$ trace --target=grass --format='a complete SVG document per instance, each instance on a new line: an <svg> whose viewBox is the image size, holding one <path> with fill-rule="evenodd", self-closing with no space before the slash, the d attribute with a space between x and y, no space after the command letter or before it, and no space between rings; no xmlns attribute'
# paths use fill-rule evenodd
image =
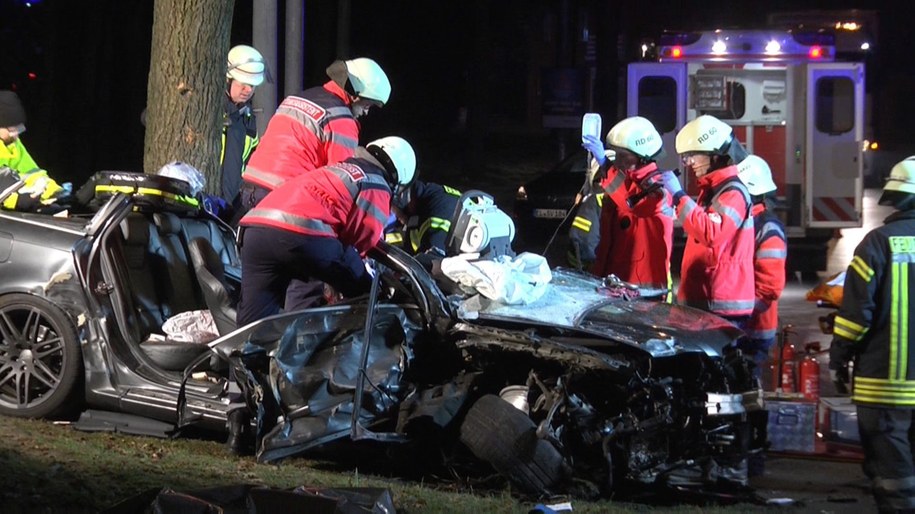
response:
<svg viewBox="0 0 915 514"><path fill-rule="evenodd" d="M251 457L237 457L227 454L220 442L195 439L167 440L111 433L86 433L52 422L0 416L0 510L7 513L78 512L100 512L140 493L167 487L181 491L231 485L250 484L286 489L304 485L312 487L373 487L390 489L398 512L452 513L528 512L535 502L514 497L508 488L479 491L468 485L443 482L428 483L364 474L357 469L332 469L325 460L289 459L278 465L259 464ZM664 507L609 501L591 502L572 500L574 512L591 513L638 512L728 512L760 511L752 505L707 508L691 505Z"/></svg>

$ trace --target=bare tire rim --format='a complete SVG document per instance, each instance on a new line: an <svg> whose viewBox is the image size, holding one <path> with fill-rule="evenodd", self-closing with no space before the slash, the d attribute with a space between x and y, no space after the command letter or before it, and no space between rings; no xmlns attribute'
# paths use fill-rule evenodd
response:
<svg viewBox="0 0 915 514"><path fill-rule="evenodd" d="M42 310L32 306L12 305L0 309L0 384L0 405L13 409L23 409L39 405L52 396L60 384L68 358L64 349L64 340L55 325Z"/></svg>

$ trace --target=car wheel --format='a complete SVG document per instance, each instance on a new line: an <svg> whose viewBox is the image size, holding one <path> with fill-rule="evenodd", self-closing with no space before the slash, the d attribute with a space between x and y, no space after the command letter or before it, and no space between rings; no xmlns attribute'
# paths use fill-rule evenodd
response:
<svg viewBox="0 0 915 514"><path fill-rule="evenodd" d="M0 376L0 414L32 418L49 417L77 411L82 399L76 397L83 389L83 368L81 352L76 331L70 319L60 308L41 298L24 294L11 294L0 298Z"/></svg>
<svg viewBox="0 0 915 514"><path fill-rule="evenodd" d="M566 476L566 468L562 456L552 444L537 437L535 424L527 415L496 395L486 395L479 399L470 409L462 424L460 439L478 458L489 463L501 474L528 493L541 495L546 494Z"/></svg>

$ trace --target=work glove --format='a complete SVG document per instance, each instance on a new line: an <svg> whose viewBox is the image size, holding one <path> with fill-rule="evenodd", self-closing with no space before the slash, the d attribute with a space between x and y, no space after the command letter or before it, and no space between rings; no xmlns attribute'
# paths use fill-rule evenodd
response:
<svg viewBox="0 0 915 514"><path fill-rule="evenodd" d="M606 161L605 149L603 143L599 138L590 135L582 137L582 145L593 157L597 161L599 165L603 165Z"/></svg>
<svg viewBox="0 0 915 514"><path fill-rule="evenodd" d="M659 179L662 185L672 196L682 191L682 186L677 176L671 171L666 171L661 173Z"/></svg>
<svg viewBox="0 0 915 514"><path fill-rule="evenodd" d="M829 371L831 379L835 387L838 394L847 395L849 392L849 386L850 380L847 363L840 365L837 370L830 367Z"/></svg>

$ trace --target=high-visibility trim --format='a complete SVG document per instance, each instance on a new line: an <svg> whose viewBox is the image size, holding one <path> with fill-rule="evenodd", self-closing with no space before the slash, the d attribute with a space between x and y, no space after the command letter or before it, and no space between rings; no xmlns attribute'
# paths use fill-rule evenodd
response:
<svg viewBox="0 0 915 514"><path fill-rule="evenodd" d="M385 242L392 245L400 245L403 241L403 236L401 232L393 232L385 234Z"/></svg>
<svg viewBox="0 0 915 514"><path fill-rule="evenodd" d="M439 230L447 233L450 229L452 221L436 217L430 217L418 228L410 231L410 242L414 252L418 251L421 245L423 239L427 231L432 230Z"/></svg>
<svg viewBox="0 0 915 514"><path fill-rule="evenodd" d="M853 341L860 341L868 331L869 327L864 326L840 316L836 316L834 320L834 334Z"/></svg>
<svg viewBox="0 0 915 514"><path fill-rule="evenodd" d="M578 216L576 216L573 221L572 224L573 227L583 231L584 232L590 232L590 227L591 229L592 222L586 218Z"/></svg>
<svg viewBox="0 0 915 514"><path fill-rule="evenodd" d="M596 194L595 195L595 200L598 206L598 207L602 208L603 205L604 195L603 193L598 193Z"/></svg>
<svg viewBox="0 0 915 514"><path fill-rule="evenodd" d="M755 304L755 299L749 300L710 300L708 303L710 309L714 312L727 312L751 310Z"/></svg>
<svg viewBox="0 0 915 514"><path fill-rule="evenodd" d="M849 266L851 268L866 282L870 282L875 273L873 269L859 256L855 256L852 260Z"/></svg>
<svg viewBox="0 0 915 514"><path fill-rule="evenodd" d="M195 198L183 195L180 195L152 188L128 186L106 185L96 185L95 189L96 193L123 193L132 195L147 196L158 196L166 198L166 199L196 207L199 207L199 201Z"/></svg>
<svg viewBox="0 0 915 514"><path fill-rule="evenodd" d="M783 249L767 249L765 250L761 250L756 253L757 259L777 259L782 260L787 257L787 251Z"/></svg>
<svg viewBox="0 0 915 514"><path fill-rule="evenodd" d="M915 406L915 381L905 381L856 376L852 398L856 402L905 406Z"/></svg>
<svg viewBox="0 0 915 514"><path fill-rule="evenodd" d="M460 197L463 194L458 190L446 185L442 185L443 190L448 194L451 195Z"/></svg>
<svg viewBox="0 0 915 514"><path fill-rule="evenodd" d="M305 229L330 236L336 236L335 232L331 226L322 221L294 215L275 209L255 208L248 212L245 217L249 221L255 218L259 218Z"/></svg>
<svg viewBox="0 0 915 514"><path fill-rule="evenodd" d="M909 286L908 277L908 264L894 262L891 266L891 284L892 290L890 312L890 365L891 375L898 380L906 380L908 358L907 351L909 342L908 337L908 302L907 294Z"/></svg>

